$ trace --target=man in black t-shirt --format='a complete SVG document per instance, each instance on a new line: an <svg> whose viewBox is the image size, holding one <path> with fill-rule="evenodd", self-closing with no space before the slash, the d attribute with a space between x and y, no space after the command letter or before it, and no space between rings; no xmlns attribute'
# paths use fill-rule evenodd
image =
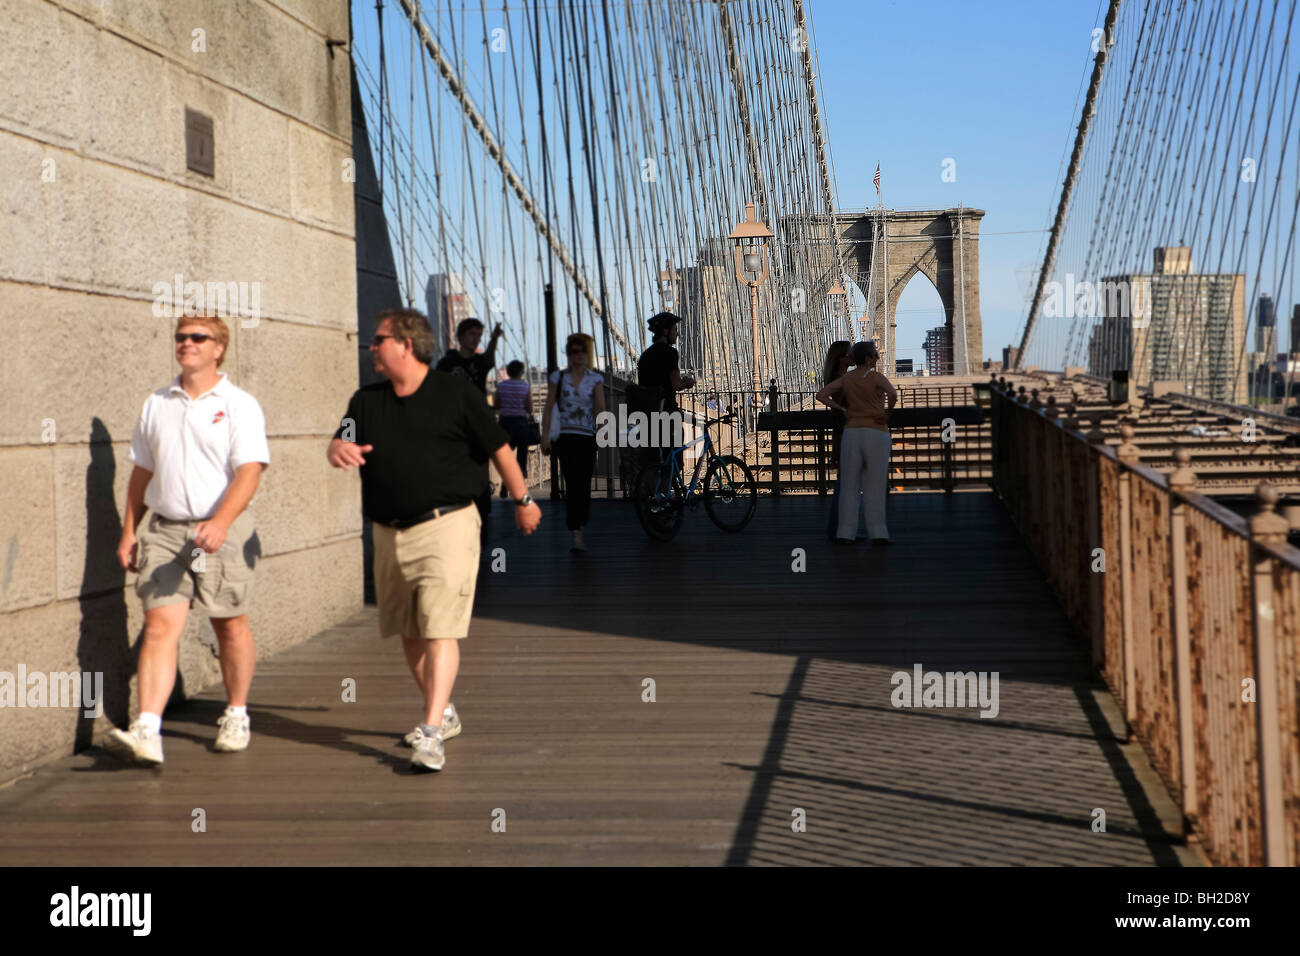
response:
<svg viewBox="0 0 1300 956"><path fill-rule="evenodd" d="M435 370L465 379L475 386L482 395L486 396L486 380L488 373L495 368L495 350L502 333L502 326L498 323L493 330L487 350L480 355L477 351L485 327L481 321L472 317L461 320L456 329L458 348L451 349L436 365ZM474 498L481 520L489 519L492 501L490 483L485 471L483 486Z"/></svg>
<svg viewBox="0 0 1300 956"><path fill-rule="evenodd" d="M638 384L649 391L654 399L654 411L676 411L678 407L675 396L676 392L689 388L696 383L689 374L682 375L679 368L679 354L673 343L677 340L680 317L670 312L661 312L652 317L647 323L653 337L652 345L645 350L638 361ZM645 448L643 456L643 464L650 464L659 460L665 453L665 449Z"/></svg>
<svg viewBox="0 0 1300 956"><path fill-rule="evenodd" d="M435 370L445 372L468 379L480 392L486 395L486 377L495 366L495 350L502 333L502 326L498 323L492 332L488 348L481 355L477 351L484 328L483 322L475 318L466 318L459 323L456 332L458 347L451 350L436 363Z"/></svg>
<svg viewBox="0 0 1300 956"><path fill-rule="evenodd" d="M471 503L487 481L487 461L494 463L515 501L516 525L528 535L537 527L542 514L530 496L505 432L472 383L429 368L434 338L425 317L415 310L395 309L380 314L371 348L376 370L388 380L357 389L326 453L331 464L344 470L360 467L363 514L373 522L375 586L382 637L401 636L405 657L424 698L423 720L404 739L415 748L410 765L417 770L441 770L445 760L443 741L461 732L461 723L450 698L459 665L459 641L467 635L477 577L481 520Z"/></svg>
<svg viewBox="0 0 1300 956"><path fill-rule="evenodd" d="M682 376L679 370L679 354L674 345L678 337L678 325L682 319L673 313L664 312L654 315L647 324L653 336L652 345L645 350L638 361L638 383L645 388L656 390L657 396L661 403L659 410L669 411L677 408L675 392L690 388L695 380L688 375Z"/></svg>

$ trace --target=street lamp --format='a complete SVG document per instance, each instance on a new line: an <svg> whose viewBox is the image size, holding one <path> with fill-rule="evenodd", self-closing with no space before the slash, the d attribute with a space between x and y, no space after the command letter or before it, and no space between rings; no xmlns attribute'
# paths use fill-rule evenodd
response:
<svg viewBox="0 0 1300 956"><path fill-rule="evenodd" d="M756 220L754 203L746 203L746 219L737 226L728 237L735 242L736 275L738 280L750 287L753 346L753 389L756 397L762 394L762 386L759 368L758 317L758 287L768 276L768 250L766 240L775 236L763 223Z"/></svg>
<svg viewBox="0 0 1300 956"><path fill-rule="evenodd" d="M670 258L666 258L664 269L659 275L659 287L662 308L667 311L673 311L677 304L676 286L679 275L674 269Z"/></svg>
<svg viewBox="0 0 1300 956"><path fill-rule="evenodd" d="M835 323L838 327L841 319L846 326L850 325L848 318L850 311L847 292L838 278L826 293L832 316L836 321ZM850 326L849 339L853 338Z"/></svg>

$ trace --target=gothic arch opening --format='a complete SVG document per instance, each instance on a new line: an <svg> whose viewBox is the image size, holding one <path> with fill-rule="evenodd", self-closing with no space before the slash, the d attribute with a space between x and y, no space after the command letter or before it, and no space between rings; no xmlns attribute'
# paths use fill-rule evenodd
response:
<svg viewBox="0 0 1300 956"><path fill-rule="evenodd" d="M928 374L952 374L951 331L952 309L950 304L944 302L939 288L925 270L918 268L902 280L902 289L894 306L894 332L895 372L897 376ZM944 341L948 347L945 354L941 345Z"/></svg>

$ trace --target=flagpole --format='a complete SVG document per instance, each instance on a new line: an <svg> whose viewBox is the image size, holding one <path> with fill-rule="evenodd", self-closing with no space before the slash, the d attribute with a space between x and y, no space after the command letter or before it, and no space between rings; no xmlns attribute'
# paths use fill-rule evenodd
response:
<svg viewBox="0 0 1300 956"><path fill-rule="evenodd" d="M883 262L882 285L884 310L882 363L886 374L892 377L894 373L893 353L891 349L892 329L889 314L888 251L887 220L883 198L883 191L880 186L880 164L878 160L877 179L878 204L881 228L880 232L883 245Z"/></svg>
<svg viewBox="0 0 1300 956"><path fill-rule="evenodd" d="M883 208L880 184L881 180L881 168L879 160L873 180L877 193L877 206L875 211L876 229L872 260L873 266L873 281L875 264L878 260L876 247L884 242L884 236L883 219L881 213ZM875 295L873 295L871 303L872 315L872 338L880 335L880 317ZM880 288L883 295L884 283L884 276L882 271ZM884 251L880 250L881 259L883 259Z"/></svg>

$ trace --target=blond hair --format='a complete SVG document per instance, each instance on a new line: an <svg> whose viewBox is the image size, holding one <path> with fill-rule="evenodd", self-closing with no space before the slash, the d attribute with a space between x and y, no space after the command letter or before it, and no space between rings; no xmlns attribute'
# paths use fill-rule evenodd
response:
<svg viewBox="0 0 1300 956"><path fill-rule="evenodd" d="M183 316L178 318L175 331L179 333L184 326L198 325L207 329L212 336L214 342L222 347L221 355L217 359L217 367L222 366L228 350L230 334L229 329L223 319L217 316L204 314L195 316Z"/></svg>
<svg viewBox="0 0 1300 956"><path fill-rule="evenodd" d="M590 336L580 332L576 332L569 335L566 340L565 345L566 356L569 349L574 343L581 343L585 348L587 355L587 368L595 371L595 340Z"/></svg>

